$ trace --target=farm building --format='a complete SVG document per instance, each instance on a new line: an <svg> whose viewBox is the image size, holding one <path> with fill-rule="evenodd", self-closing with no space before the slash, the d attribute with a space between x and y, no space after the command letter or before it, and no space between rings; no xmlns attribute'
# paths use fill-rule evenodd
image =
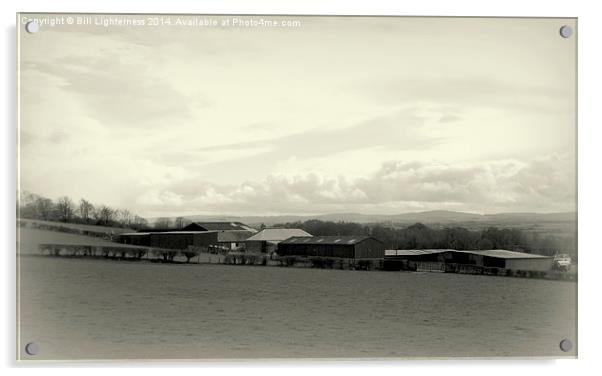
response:
<svg viewBox="0 0 602 376"><path fill-rule="evenodd" d="M253 228L240 222L194 222L181 229L184 231L248 231L252 233L256 233L258 231Z"/></svg>
<svg viewBox="0 0 602 376"><path fill-rule="evenodd" d="M117 241L120 243L139 246L145 246L150 247L150 232L136 232L134 233L124 233L117 236Z"/></svg>
<svg viewBox="0 0 602 376"><path fill-rule="evenodd" d="M277 250L277 246L280 242L293 237L311 237L312 235L300 229L276 228L272 228L270 229L264 229L249 238L245 240L245 247L247 252L254 253L267 253L271 254Z"/></svg>
<svg viewBox="0 0 602 376"><path fill-rule="evenodd" d="M217 231L218 236L217 245L220 249L234 250L242 248L245 241L254 233L246 230L225 230L223 231Z"/></svg>
<svg viewBox="0 0 602 376"><path fill-rule="evenodd" d="M183 228L183 231L193 231L197 232L214 231L218 232L218 240L215 245L218 248L224 250L235 250L241 248L245 240L256 233L258 231L253 228L240 222L193 222Z"/></svg>
<svg viewBox="0 0 602 376"><path fill-rule="evenodd" d="M150 235L150 241L151 247L173 249L186 249L190 246L197 247L208 247L213 244L216 244L218 240L218 233L214 231L201 232L185 231L170 231L172 232L152 233Z"/></svg>
<svg viewBox="0 0 602 376"><path fill-rule="evenodd" d="M278 244L278 254L282 256L313 256L358 259L382 259L384 256L384 244L380 241L369 236L360 235L362 236L337 236L293 237L283 241Z"/></svg>
<svg viewBox="0 0 602 376"><path fill-rule="evenodd" d="M505 250L486 250L464 251L445 249L429 249L425 250L389 250L385 251L385 260L401 261L419 263L434 263L447 264L470 265L480 267L532 271L546 271L551 270L553 261L552 257Z"/></svg>
<svg viewBox="0 0 602 376"><path fill-rule="evenodd" d="M197 232L185 231L171 231L167 232L142 232L121 234L118 239L120 243L142 246L146 246L155 248L174 249L186 249L190 246L199 247L207 247L218 243L218 232L214 231Z"/></svg>

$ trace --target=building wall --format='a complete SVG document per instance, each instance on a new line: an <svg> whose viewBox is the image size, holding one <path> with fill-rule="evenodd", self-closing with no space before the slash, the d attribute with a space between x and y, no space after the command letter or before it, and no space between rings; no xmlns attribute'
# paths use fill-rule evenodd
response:
<svg viewBox="0 0 602 376"><path fill-rule="evenodd" d="M496 257L487 256L469 253L455 252L448 251L434 254L411 255L403 256L393 256L387 257L387 259L400 261L403 260L415 262L435 262L451 264L471 265L489 267L502 268L515 270L536 271L547 271L551 269L553 261L551 258L527 258L523 259Z"/></svg>
<svg viewBox="0 0 602 376"><path fill-rule="evenodd" d="M215 244L218 242L218 233L216 232L200 232L202 233L197 233L193 234L193 245L196 247L206 247L210 245Z"/></svg>
<svg viewBox="0 0 602 376"><path fill-rule="evenodd" d="M552 269L553 259L551 258L535 258L531 259L506 259L505 268L507 269L518 270L541 271L548 271Z"/></svg>
<svg viewBox="0 0 602 376"><path fill-rule="evenodd" d="M150 234L150 243L151 247L171 249L186 249L190 246L201 247L205 247L211 244L217 243L217 232L200 232L198 233L156 233Z"/></svg>
<svg viewBox="0 0 602 376"><path fill-rule="evenodd" d="M354 258L358 259L369 258L384 258L384 244L374 239L368 239L356 244L300 244L280 243L278 246L278 254L282 256L294 255L295 256L307 256L345 258Z"/></svg>
<svg viewBox="0 0 602 376"><path fill-rule="evenodd" d="M146 234L144 235L120 235L119 238L119 242L125 244L150 247L150 235Z"/></svg>
<svg viewBox="0 0 602 376"><path fill-rule="evenodd" d="M355 259L370 258L384 258L385 250L384 244L376 239L368 238L355 245Z"/></svg>
<svg viewBox="0 0 602 376"><path fill-rule="evenodd" d="M278 247L278 254L282 256L313 256L326 257L349 258L354 258L354 246L350 245L340 244L341 245L333 244L287 244L280 243Z"/></svg>
<svg viewBox="0 0 602 376"><path fill-rule="evenodd" d="M246 241L245 244L246 252L251 253L260 253L265 252L266 242L264 241Z"/></svg>

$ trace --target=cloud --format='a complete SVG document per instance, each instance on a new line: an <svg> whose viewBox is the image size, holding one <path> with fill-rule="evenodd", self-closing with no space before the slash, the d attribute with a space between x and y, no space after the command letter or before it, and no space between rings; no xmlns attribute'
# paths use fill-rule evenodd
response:
<svg viewBox="0 0 602 376"><path fill-rule="evenodd" d="M569 211L574 209L575 197L575 176L571 159L553 155L537 158L529 161L503 160L464 164L428 163L417 161L391 161L384 163L378 171L368 176L355 179L313 173L289 175L283 174L271 174L260 180L245 182L237 185L223 186L189 179L168 187L162 192L155 192L147 202L143 196L138 203L148 209L160 210L162 205L175 205L180 211L226 213L308 213L343 212L384 213L390 214L417 209L430 210L442 208L486 213L512 211Z"/></svg>
<svg viewBox="0 0 602 376"><path fill-rule="evenodd" d="M568 88L549 85L532 84L513 82L505 82L500 79L476 75L472 75L460 77L431 75L423 73L420 77L405 77L382 80L371 80L356 86L355 90L363 94L369 99L383 103L428 103L457 106L466 109L477 107L499 109L518 110L528 112L559 112L565 110L566 105L571 103L565 100L571 96L571 92Z"/></svg>
<svg viewBox="0 0 602 376"><path fill-rule="evenodd" d="M356 123L352 125L328 129L313 129L281 137L264 140L212 146L198 149L197 152L210 152L231 151L265 148L276 158L289 157L306 158L330 155L347 151L368 148L400 149L404 150L423 149L436 144L441 140L422 131L425 120L414 107L408 107L397 111L392 114L377 116Z"/></svg>

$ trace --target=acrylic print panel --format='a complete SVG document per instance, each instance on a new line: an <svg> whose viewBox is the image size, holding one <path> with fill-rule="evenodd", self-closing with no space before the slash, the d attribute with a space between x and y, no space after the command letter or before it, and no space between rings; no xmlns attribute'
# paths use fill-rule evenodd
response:
<svg viewBox="0 0 602 376"><path fill-rule="evenodd" d="M431 17L34 14L18 14L19 178L18 225L18 356L20 360L402 358L576 357L577 353L576 136L576 18L441 18Z"/></svg>

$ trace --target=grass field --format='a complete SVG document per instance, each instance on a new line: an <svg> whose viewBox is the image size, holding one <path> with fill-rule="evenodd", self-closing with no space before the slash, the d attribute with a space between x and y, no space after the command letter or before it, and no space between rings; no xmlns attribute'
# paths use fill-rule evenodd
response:
<svg viewBox="0 0 602 376"><path fill-rule="evenodd" d="M78 224L57 222L53 221L49 221L26 219L19 219L19 222L26 224L27 227L34 227L47 226L64 228L73 230L94 232L110 234L116 234L130 232L136 231L128 228L115 227L103 226L92 225Z"/></svg>
<svg viewBox="0 0 602 376"><path fill-rule="evenodd" d="M53 244L76 245L92 245L118 247L125 245L123 245L96 237L53 231L22 227L18 229L17 239L18 253L26 255L29 254L39 254L38 248L39 244Z"/></svg>

